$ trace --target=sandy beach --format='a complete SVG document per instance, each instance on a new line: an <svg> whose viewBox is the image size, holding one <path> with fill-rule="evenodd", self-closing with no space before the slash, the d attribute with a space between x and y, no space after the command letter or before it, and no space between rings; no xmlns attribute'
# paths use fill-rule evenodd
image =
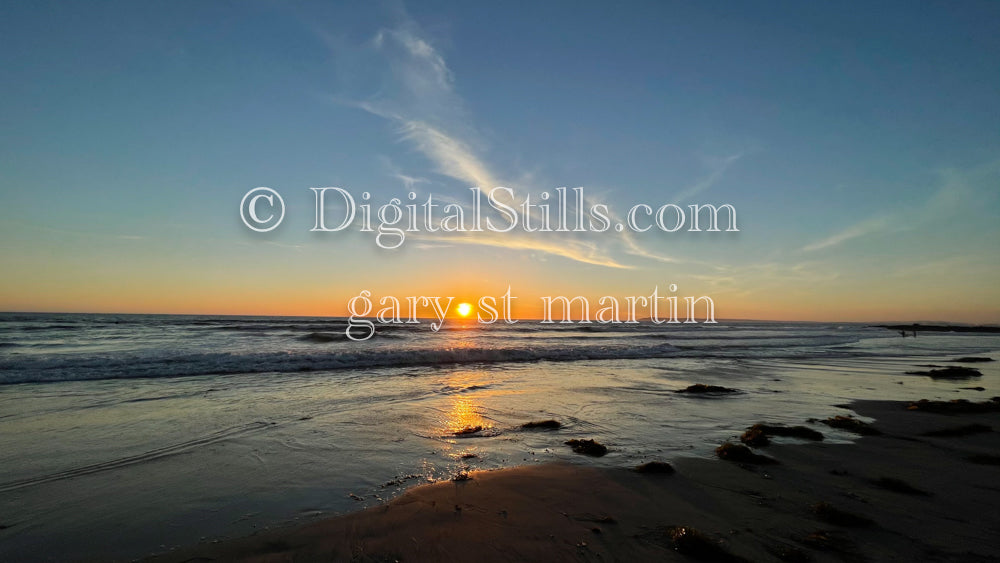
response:
<svg viewBox="0 0 1000 563"><path fill-rule="evenodd" d="M989 560L997 556L997 437L1000 341L992 334L931 333L903 338L883 329L859 325L738 323L697 331L646 326L629 332L551 331L528 334L472 329L456 335L411 334L374 345L367 355L310 341L319 328L333 324L323 319L116 317L95 316L21 317L9 321L25 349L68 332L83 349L59 361L27 354L11 359L18 380L0 388L0 560L24 562L79 561L557 561L561 560L642 561L669 559L777 561ZM574 360L510 361L529 349ZM498 361L486 362L477 350L465 363L456 360L493 342ZM143 347L144 371L137 373L131 341ZM431 363L382 366L382 362L427 358ZM166 325L174 336L170 347L161 342ZM585 350L603 353L596 359L580 359ZM232 368L236 373L205 374L215 368ZM662 347L668 338L688 348ZM253 355L237 353L253 343ZM94 362L95 349L109 358ZM351 361L333 370L332 361Z"/></svg>
<svg viewBox="0 0 1000 563"><path fill-rule="evenodd" d="M243 539L195 546L150 559L157 562L180 561L588 561L719 560L743 561L990 561L1000 556L997 468L1000 439L995 431L1000 420L996 402L986 400L978 413L938 413L900 401L858 401L848 406L860 415L872 418L876 434L860 436L853 445L783 439L755 451L774 459L773 463L748 463L688 458L673 462L674 473L651 473L559 463L472 473L468 479L416 487L383 506L302 526L265 531Z"/></svg>

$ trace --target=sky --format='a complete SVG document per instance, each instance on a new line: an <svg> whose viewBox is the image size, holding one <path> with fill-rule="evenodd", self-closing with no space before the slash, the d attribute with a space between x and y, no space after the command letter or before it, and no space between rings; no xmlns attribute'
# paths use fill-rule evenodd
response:
<svg viewBox="0 0 1000 563"><path fill-rule="evenodd" d="M1000 322L1000 7L996 2L630 2L626 3L288 2L250 0L237 2L3 2L0 7L0 311L29 311L305 315L344 315L348 300L364 289L381 296L455 296L458 302L513 291L520 316L535 316L539 295L638 296L676 283L678 296L710 296L718 317L788 320ZM314 232L313 188L336 186L379 205L408 194L469 206L469 188L509 187L518 199L583 186L589 204L606 204L617 222L634 205L731 204L737 211L739 232L463 233L410 233L400 249L383 249L355 224L339 232ZM252 232L240 219L241 198L256 186L277 190L287 206L283 223L267 233Z"/></svg>

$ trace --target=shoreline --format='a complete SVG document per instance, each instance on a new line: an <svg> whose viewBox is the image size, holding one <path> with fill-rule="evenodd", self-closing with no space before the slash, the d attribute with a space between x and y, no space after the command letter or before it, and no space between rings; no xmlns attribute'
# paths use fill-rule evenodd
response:
<svg viewBox="0 0 1000 563"><path fill-rule="evenodd" d="M850 400L984 399L994 394L1000 380L1000 362L986 362L984 356L1000 357L1000 347L992 339L946 336L904 340L920 347L897 346L901 339L871 339L848 345L833 328L810 332L794 325L769 336L783 355L607 361L595 360L359 373L345 381L340 374L278 373L254 377L217 376L71 383L40 393L10 385L1 398L15 415L5 419L8 457L24 461L5 465L6 482L30 485L5 492L0 530L3 558L20 561L134 561L160 554L159 560L328 560L419 560L443 560L457 548L439 535L450 530L463 538L470 559L513 559L505 552L483 556L499 543L527 553L519 559L661 559L676 556L667 526L688 526L746 560L780 560L769 550L783 549L813 560L842 560L853 555L813 554L833 549L817 542L844 544L850 536L808 537L818 530L793 529L799 519L816 519L811 507L823 501L843 509L824 469L812 489L830 492L832 500L802 499L798 506L778 506L796 517L776 516L763 509L753 521L731 507L749 503L773 503L784 494L722 472L740 466L714 459L716 447L754 425L824 433L823 447L856 442L848 427L828 427L815 420L851 414L870 422L862 402L854 414ZM437 482L470 472L472 480L446 485L436 509L406 516L359 517L363 508L379 509L422 482ZM651 489L642 483L658 477L627 471L643 463L672 460L678 471L662 483L683 483L680 488ZM520 488L564 507L554 513L503 488L513 478ZM767 429L775 444L755 451L787 461L782 449L799 443ZM855 479L856 488L887 476L923 489L924 485L893 470ZM302 538L298 531L335 517L347 522ZM563 529L557 519L599 512L615 522L572 519L574 527ZM608 448L606 457L580 456L594 438ZM786 464L756 467L756 482L784 471ZM496 525L508 528L507 536L477 537ZM410 544L394 545L394 533L410 532ZM730 498L717 495L719 486L745 492ZM532 547L521 542L543 533L548 541ZM483 512L507 515L502 521L478 518ZM940 453L924 451L913 456L918 462ZM582 505L581 495L598 496L593 505ZM439 520L433 519L439 506L452 507ZM451 524L457 511L471 524ZM944 539L934 550L955 551ZM561 473L545 463L570 464ZM733 333L748 338L758 326ZM241 541L258 541L237 554ZM44 436L32 431L40 426L53 429ZM539 516L532 526L525 521L525 513ZM579 538L581 529L600 538Z"/></svg>
<svg viewBox="0 0 1000 563"><path fill-rule="evenodd" d="M642 474L634 471L557 463L473 472L468 480L416 486L388 503L344 515L259 532L249 537L191 546L145 559L154 562L205 560L243 561L528 560L563 561L598 560L684 560L700 554L715 559L763 561L966 560L980 561L1000 557L1000 543L991 539L1000 528L1000 516L995 509L1000 491L994 484L998 468L990 462L1000 450L1000 412L944 414L908 410L902 401L853 401L850 406L861 416L874 418L881 435L861 436L852 444L782 440L756 450L779 461L772 465L741 464L717 459L683 458L673 461L674 474ZM979 431L957 436L929 437L923 433L978 425Z"/></svg>

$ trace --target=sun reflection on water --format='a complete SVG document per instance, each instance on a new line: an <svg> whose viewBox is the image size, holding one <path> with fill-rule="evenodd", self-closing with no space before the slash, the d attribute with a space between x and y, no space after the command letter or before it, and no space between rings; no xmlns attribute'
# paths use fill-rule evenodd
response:
<svg viewBox="0 0 1000 563"><path fill-rule="evenodd" d="M449 393L446 398L448 405L442 411L444 415L443 423L446 433L455 436L468 436L491 429L495 426L494 421L483 415L486 410L483 399L494 394L489 388L489 378L484 371L461 370L450 373L442 382Z"/></svg>

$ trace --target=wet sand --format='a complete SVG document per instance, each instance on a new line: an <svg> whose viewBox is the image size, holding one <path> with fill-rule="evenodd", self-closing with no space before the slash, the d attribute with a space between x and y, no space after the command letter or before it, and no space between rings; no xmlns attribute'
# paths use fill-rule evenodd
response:
<svg viewBox="0 0 1000 563"><path fill-rule="evenodd" d="M857 414L873 418L880 435L862 436L851 445L777 438L772 444L755 450L779 461L775 464L759 465L691 458L674 460L674 474L656 474L564 464L550 464L474 473L467 480L418 486L385 505L301 526L263 531L247 538L194 546L155 557L150 561L651 561L655 560L846 561L985 561L1000 557L1000 465L1000 412L945 414L908 410L906 402L862 401L850 405Z"/></svg>

